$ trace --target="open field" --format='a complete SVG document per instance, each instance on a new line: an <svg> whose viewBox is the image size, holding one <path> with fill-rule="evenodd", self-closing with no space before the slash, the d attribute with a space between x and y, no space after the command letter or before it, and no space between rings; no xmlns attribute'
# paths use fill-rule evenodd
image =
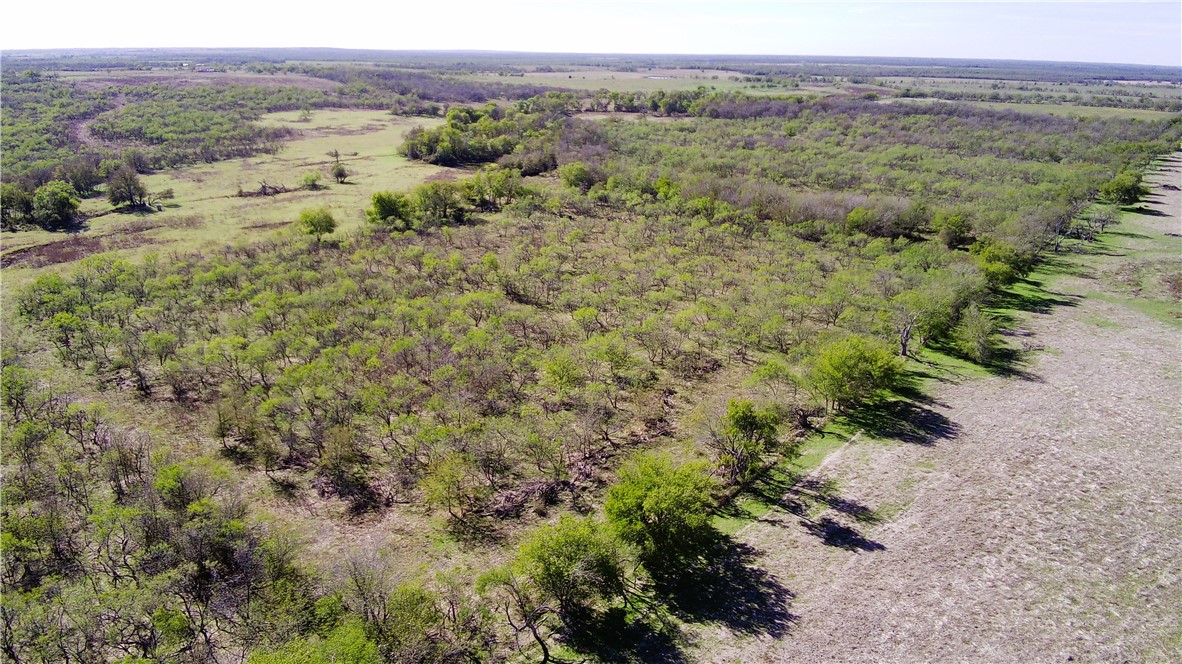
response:
<svg viewBox="0 0 1182 664"><path fill-rule="evenodd" d="M309 122L298 122L298 112L276 113L263 117L262 124L297 128L304 136L286 143L279 153L162 171L142 178L150 192L173 188L176 197L161 212L126 214L110 212L110 204L102 197L85 200L81 211L91 216L82 233L70 234L33 231L4 236L4 265L35 267L56 262L55 258L40 256L52 252L52 246L68 247L103 238L108 244L79 251L119 249L124 256L133 257L148 252L197 251L260 238L290 226L303 208L326 205L334 212L342 234L359 227L373 192L383 190L404 191L448 169L408 161L396 152L407 130L415 126L434 126L440 121L427 118L404 118L374 111L316 110ZM302 174L311 170L320 171L322 189L315 191L292 191L274 196L238 198L236 192L257 190L262 182L295 189ZM328 172L333 162L330 151L337 150L351 174L345 184L335 184ZM6 270L5 279L9 285L21 284L29 275Z"/></svg>
<svg viewBox="0 0 1182 664"><path fill-rule="evenodd" d="M635 71L616 71L592 68L550 72L526 72L521 76L503 77L493 73L481 74L465 74L458 78L477 82L500 81L521 82L591 91L606 90L613 92L642 92L692 90L702 86L723 91L741 91L753 94L789 94L807 92L830 94L838 90L832 86L821 84L793 87L778 85L769 87L742 81L743 75L732 71L700 69L671 69L645 68Z"/></svg>
<svg viewBox="0 0 1182 664"><path fill-rule="evenodd" d="M1178 114L1165 111L1111 107L1085 106L1070 104L1020 103L980 101L947 101L930 98L892 98L884 100L880 103L920 104L937 103L953 103L997 110L1043 115L1072 116L1106 118L1126 118L1144 120L1155 120L1166 119L1177 116Z"/></svg>
<svg viewBox="0 0 1182 664"><path fill-rule="evenodd" d="M794 624L783 640L717 638L701 655L707 661L1177 661L1182 648L1182 549L1182 496L1175 489L1182 481L1181 347L1178 302L1160 306L1169 316L1147 316L1138 303L1168 300L1159 290L1149 290L1165 271L1182 269L1182 223L1177 186L1181 161L1177 155L1150 179L1157 184L1145 213L1130 213L1088 254L1057 259L1030 278L1039 283L1038 298L1025 298L1011 341L1035 352L1012 374L969 380L941 369L933 372L935 388L910 419L924 435L906 442L869 430L834 454L804 482L787 491L780 506L740 532L739 538L762 552L759 562L795 593ZM1157 268L1132 285L1120 276L1149 263Z"/></svg>
<svg viewBox="0 0 1182 664"><path fill-rule="evenodd" d="M198 71L191 69L65 71L57 73L64 82L75 82L88 89L97 89L113 85L118 86L130 85L134 86L160 83L175 87L189 87L197 85L228 84L252 86L257 85L277 87L290 86L327 91L335 90L339 86L338 82L297 74L258 74L246 71Z"/></svg>

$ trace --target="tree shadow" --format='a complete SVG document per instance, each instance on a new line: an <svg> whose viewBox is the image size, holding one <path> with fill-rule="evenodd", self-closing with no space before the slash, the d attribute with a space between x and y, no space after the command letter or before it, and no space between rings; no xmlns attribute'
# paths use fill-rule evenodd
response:
<svg viewBox="0 0 1182 664"><path fill-rule="evenodd" d="M880 517L869 507L857 501L845 498L836 493L833 482L819 477L807 477L798 482L783 495L782 506L789 512L795 515L805 517L809 510L809 502L822 504L861 523L873 525L881 522Z"/></svg>
<svg viewBox="0 0 1182 664"><path fill-rule="evenodd" d="M505 539L505 535L497 521L490 516L479 514L472 514L459 518L449 518L446 530L453 539L464 544L492 546L502 544Z"/></svg>
<svg viewBox="0 0 1182 664"><path fill-rule="evenodd" d="M785 495L781 504L786 511L798 517L799 523L810 534L818 538L826 545L845 549L854 552L869 552L885 550L885 546L866 537L854 527L842 523L827 514L816 520L810 518L809 513L813 505L820 504L860 523L870 525L879 524L883 520L876 512L860 502L842 497L836 493L833 482L817 477L809 477L799 482ZM787 523L778 520L773 522L787 528Z"/></svg>
<svg viewBox="0 0 1182 664"><path fill-rule="evenodd" d="M816 521L805 518L800 519L800 523L810 534L821 539L824 544L854 552L869 552L885 550L885 546L864 536L854 528L845 525L828 516L825 516Z"/></svg>
<svg viewBox="0 0 1182 664"><path fill-rule="evenodd" d="M564 645L583 655L589 655L592 661L609 662L653 662L667 664L682 664L689 661L681 646L682 636L674 626L666 624L653 625L649 620L631 619L623 608L616 607L602 613L586 617L575 625L562 631L561 640Z"/></svg>
<svg viewBox="0 0 1182 664"><path fill-rule="evenodd" d="M1040 272L1049 275L1076 276L1086 276L1088 267L1076 261L1070 260L1062 253L1049 253L1043 255L1038 262L1038 268ZM1046 292L1042 281L1027 276L1017 280L1013 286L1023 284L1037 290ZM1003 293L1012 290L1012 286Z"/></svg>
<svg viewBox="0 0 1182 664"><path fill-rule="evenodd" d="M291 501L297 498L299 493L299 483L294 479L289 477L277 475L267 475L271 486L276 496L286 501Z"/></svg>
<svg viewBox="0 0 1182 664"><path fill-rule="evenodd" d="M1160 210L1141 205L1142 206L1125 206L1121 208L1122 211L1132 213L1149 216L1167 217L1171 215Z"/></svg>
<svg viewBox="0 0 1182 664"><path fill-rule="evenodd" d="M1082 296L1054 291L1044 290L1041 282L1030 279L1023 279L1018 282L1027 285L1039 292L1018 291L1011 289L995 293L990 299L990 305L995 308L1002 309L1011 309L1030 313L1047 314L1055 307L1076 307ZM1078 270L1072 270L1066 273L1078 277ZM1013 318L1002 313L997 317L1006 318ZM1056 258L1054 262L1068 264Z"/></svg>
<svg viewBox="0 0 1182 664"><path fill-rule="evenodd" d="M1038 349L1034 346L1025 347L1027 342L1023 341L1024 346L1022 349L1006 346L995 348L989 358L979 364L992 374L997 376L1019 378L1027 381L1039 383L1043 382L1042 377L1029 371L1028 351ZM1027 336L1030 334L1020 335L1011 330L1001 332L1005 336Z"/></svg>
<svg viewBox="0 0 1182 664"><path fill-rule="evenodd" d="M960 426L942 414L922 404L910 400L895 399L865 405L844 415L844 419L854 426L863 430L872 438L888 438L921 445L930 445L939 440L955 438L960 432Z"/></svg>
<svg viewBox="0 0 1182 664"><path fill-rule="evenodd" d="M756 564L757 550L720 533L707 560L696 570L675 579L661 579L654 582L654 591L675 616L688 622L717 623L734 632L746 635L764 635L776 638L783 636L797 619L788 609L795 595L782 585L777 577Z"/></svg>

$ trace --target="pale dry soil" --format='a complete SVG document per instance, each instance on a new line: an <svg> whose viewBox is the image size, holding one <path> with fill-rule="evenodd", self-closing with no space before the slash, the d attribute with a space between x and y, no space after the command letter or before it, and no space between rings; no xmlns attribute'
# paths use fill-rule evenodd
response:
<svg viewBox="0 0 1182 664"><path fill-rule="evenodd" d="M1078 259L1076 269L1045 284L1060 304L1043 313L1023 313L1013 343L1036 349L1018 374L966 379L944 374L929 390L934 434L919 442L873 440L863 435L833 454L809 480L813 486L831 480L829 502L815 500L816 491L790 489L784 505L742 530L736 538L760 551L758 560L790 593L791 624L782 636L737 636L720 627L704 630L694 660L727 662L1182 662L1182 327L1162 316L1150 317L1131 306L1113 277L1125 263L1152 260L1182 262L1182 231L1178 185L1182 185L1182 158L1177 155L1147 179L1156 184L1145 214L1126 214L1106 254Z"/></svg>

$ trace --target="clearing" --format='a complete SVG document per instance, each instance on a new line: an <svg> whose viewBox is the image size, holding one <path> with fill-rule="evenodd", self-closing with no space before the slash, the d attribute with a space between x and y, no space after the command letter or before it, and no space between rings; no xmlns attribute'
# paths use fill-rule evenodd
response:
<svg viewBox="0 0 1182 664"><path fill-rule="evenodd" d="M1083 256L1051 264L1032 277L1042 282L1039 295L1025 298L1013 341L1034 352L1019 370L971 381L937 368L932 399L916 408L907 442L863 434L828 458L808 479L789 490L779 506L739 532L737 538L761 552L758 562L796 595L788 607L794 623L783 638L727 638L721 626L701 642L715 644L699 656L714 661L1182 661L1182 491L1182 347L1177 304L1163 292L1161 273L1182 269L1181 155L1174 155L1149 177L1155 192Z"/></svg>
<svg viewBox="0 0 1182 664"><path fill-rule="evenodd" d="M73 261L89 254L118 249L128 258L147 252L217 251L228 243L248 241L293 225L301 209L326 205L332 210L343 234L361 227L372 193L382 190L406 191L433 176L452 170L407 160L396 152L408 130L415 126L435 126L441 119L397 117L381 111L317 110L308 121L300 121L298 111L266 114L259 123L268 126L286 126L300 131L300 137L285 142L278 153L165 170L141 178L149 191L174 190L175 198L164 203L162 212L113 212L104 196L83 200L81 211L89 217L79 233L29 231L4 237L3 266L35 268ZM293 189L275 196L237 197L237 191L258 191L262 182ZM329 175L335 149L351 175L344 184L337 184ZM319 191L297 190L302 173L314 170L323 175ZM21 284L29 273L5 272L6 285Z"/></svg>

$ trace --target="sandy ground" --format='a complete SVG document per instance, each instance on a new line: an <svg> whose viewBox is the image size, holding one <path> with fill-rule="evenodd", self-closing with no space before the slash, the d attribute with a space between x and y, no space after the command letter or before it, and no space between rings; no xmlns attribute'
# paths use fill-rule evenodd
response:
<svg viewBox="0 0 1182 664"><path fill-rule="evenodd" d="M759 563L795 596L788 607L793 623L781 638L731 635L720 628L700 641L715 644L693 658L721 662L1182 662L1182 332L1178 326L1144 315L1110 295L1120 290L1105 280L1132 257L1117 250L1077 276L1061 278L1050 288L1063 304L1026 317L1018 334L1027 347L1041 348L1019 374L967 380L946 378L922 407L926 422L911 442L856 440L831 456L811 480L814 488L830 481L827 499L817 500L817 491L794 489L787 498L788 509L774 511L741 532L738 538L760 551ZM1182 232L1179 191L1181 159L1177 157L1149 179L1157 184L1148 214L1126 221L1117 230L1138 231L1120 239L1142 259L1149 237ZM1160 243L1158 260L1182 261L1182 255Z"/></svg>

